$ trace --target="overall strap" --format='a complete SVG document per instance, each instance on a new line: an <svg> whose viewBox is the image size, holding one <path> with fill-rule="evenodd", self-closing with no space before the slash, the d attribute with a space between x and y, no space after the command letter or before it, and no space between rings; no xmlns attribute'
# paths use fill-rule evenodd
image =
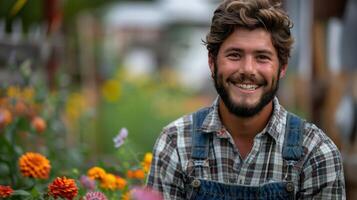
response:
<svg viewBox="0 0 357 200"><path fill-rule="evenodd" d="M192 156L191 154L192 159L199 160L203 160L207 158L208 157L209 149L209 139L208 135L201 132L200 129L202 125L204 120L209 112L209 108L203 108L193 114L192 137Z"/></svg>
<svg viewBox="0 0 357 200"><path fill-rule="evenodd" d="M288 161L298 161L303 155L302 137L303 135L302 133L304 125L304 121L297 116L291 113L288 113L287 116L286 127L284 143L282 153L283 158Z"/></svg>

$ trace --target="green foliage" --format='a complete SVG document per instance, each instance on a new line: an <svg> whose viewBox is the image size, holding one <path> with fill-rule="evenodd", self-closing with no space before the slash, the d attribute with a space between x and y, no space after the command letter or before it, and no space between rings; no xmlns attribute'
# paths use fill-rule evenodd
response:
<svg viewBox="0 0 357 200"><path fill-rule="evenodd" d="M142 77L138 77L131 80L127 80L123 78L119 80L121 87L121 94L117 101L109 102L103 98L99 106L98 125L98 131L99 136L97 141L103 149L101 150L105 153L111 153L112 142L109 138L113 138L120 128L125 127L129 130L130 138L129 143L136 152L151 152L156 139L162 130L162 128L172 121L185 114L192 111L192 108L186 108L184 104L187 100L191 99L194 95L188 91L181 88L175 85L171 86L163 81Z"/></svg>
<svg viewBox="0 0 357 200"><path fill-rule="evenodd" d="M6 30L10 32L11 30L11 26L14 20L19 18L22 22L24 26L24 30L27 31L27 30L31 24L41 24L44 20L45 22L44 13L44 9L43 0L27 0L24 4L16 13L12 13L12 11L14 7L19 0L16 1L12 0L4 0L0 1L0 19L4 19L6 23Z"/></svg>

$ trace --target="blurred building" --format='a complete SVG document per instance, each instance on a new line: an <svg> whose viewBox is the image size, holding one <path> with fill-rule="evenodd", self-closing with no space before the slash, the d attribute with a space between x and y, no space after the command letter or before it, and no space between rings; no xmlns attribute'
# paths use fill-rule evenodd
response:
<svg viewBox="0 0 357 200"><path fill-rule="evenodd" d="M204 46L202 42L208 30L208 28L216 2L213 1L201 0L192 1L188 0L161 0L151 3L140 3L136 2L132 3L128 2L119 4L111 7L107 14L106 21L106 32L108 35L106 45L108 52L115 52L115 57L121 60L123 64L132 74L152 73L159 69L171 69L177 73L179 82L185 86L198 90L204 88L209 80L209 71L207 63L207 54Z"/></svg>

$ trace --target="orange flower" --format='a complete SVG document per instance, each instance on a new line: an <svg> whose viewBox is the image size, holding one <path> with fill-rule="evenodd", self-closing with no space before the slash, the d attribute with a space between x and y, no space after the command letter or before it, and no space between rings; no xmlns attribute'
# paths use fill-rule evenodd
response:
<svg viewBox="0 0 357 200"><path fill-rule="evenodd" d="M19 160L19 167L21 172L23 176L41 179L47 179L49 175L51 167L50 162L47 158L42 155L38 153L28 152L20 157Z"/></svg>
<svg viewBox="0 0 357 200"><path fill-rule="evenodd" d="M151 154L153 153L146 153L143 160L141 164L144 171L146 174L149 170L151 165L153 155Z"/></svg>
<svg viewBox="0 0 357 200"><path fill-rule="evenodd" d="M127 192L122 194L121 199L122 200L130 200L130 191Z"/></svg>
<svg viewBox="0 0 357 200"><path fill-rule="evenodd" d="M16 102L15 108L15 112L16 114L22 116L20 115L25 115L27 112L27 106L23 101L19 100Z"/></svg>
<svg viewBox="0 0 357 200"><path fill-rule="evenodd" d="M64 198L68 200L72 200L73 198L77 196L78 192L78 188L77 187L74 179L69 179L65 177L57 177L48 187L48 191L49 195L54 197L55 198L59 197Z"/></svg>
<svg viewBox="0 0 357 200"><path fill-rule="evenodd" d="M46 122L40 117L34 117L31 122L32 127L39 133L42 133L46 128Z"/></svg>
<svg viewBox="0 0 357 200"><path fill-rule="evenodd" d="M134 171L132 170L128 170L127 173L127 178L134 178Z"/></svg>
<svg viewBox="0 0 357 200"><path fill-rule="evenodd" d="M125 185L126 187L127 182L124 178L117 176L116 177L116 187L121 190L124 189Z"/></svg>
<svg viewBox="0 0 357 200"><path fill-rule="evenodd" d="M87 174L89 178L93 179L97 179L102 180L106 174L105 170L99 167L92 167L92 168L88 170Z"/></svg>
<svg viewBox="0 0 357 200"><path fill-rule="evenodd" d="M142 169L138 169L136 170L128 170L127 172L127 176L128 178L139 179L143 179L145 178L145 174L143 170Z"/></svg>
<svg viewBox="0 0 357 200"><path fill-rule="evenodd" d="M105 189L115 190L113 189L115 189L117 185L116 178L113 174L107 173L101 180L100 188L101 187Z"/></svg>
<svg viewBox="0 0 357 200"><path fill-rule="evenodd" d="M0 185L0 198L6 198L10 196L11 196L12 192L13 194L13 190L10 186L6 186Z"/></svg>
<svg viewBox="0 0 357 200"><path fill-rule="evenodd" d="M11 123L12 121L12 115L10 111L6 109L0 109L0 128L3 127L4 127Z"/></svg>
<svg viewBox="0 0 357 200"><path fill-rule="evenodd" d="M1 98L0 99L0 107L6 107L9 103L9 98L7 97L3 97Z"/></svg>
<svg viewBox="0 0 357 200"><path fill-rule="evenodd" d="M139 169L135 171L135 178L140 179L144 179L145 178L145 174L143 170Z"/></svg>

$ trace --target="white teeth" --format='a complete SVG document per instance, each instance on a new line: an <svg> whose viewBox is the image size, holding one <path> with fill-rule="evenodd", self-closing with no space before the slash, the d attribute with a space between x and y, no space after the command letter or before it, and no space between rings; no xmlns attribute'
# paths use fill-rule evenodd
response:
<svg viewBox="0 0 357 200"><path fill-rule="evenodd" d="M245 84L237 84L238 87L242 89L249 90L254 90L259 87L257 85Z"/></svg>

